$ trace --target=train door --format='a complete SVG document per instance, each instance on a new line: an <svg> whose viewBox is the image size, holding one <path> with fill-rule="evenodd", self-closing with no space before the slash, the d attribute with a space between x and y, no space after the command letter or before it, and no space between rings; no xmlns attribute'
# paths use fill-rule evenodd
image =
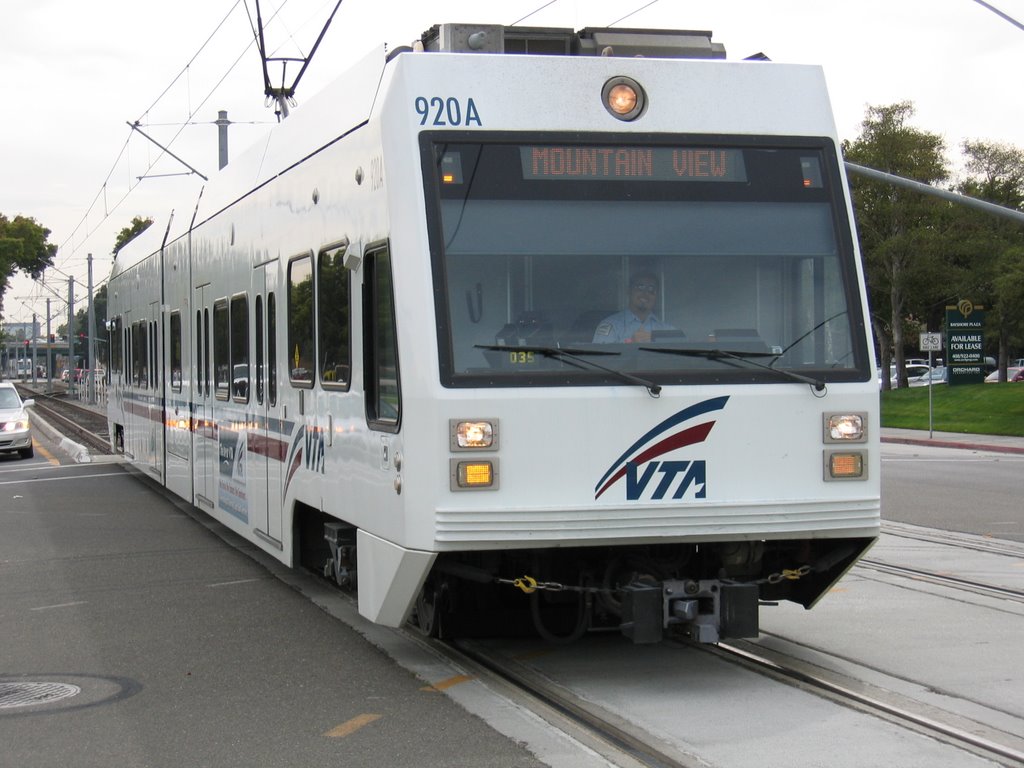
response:
<svg viewBox="0 0 1024 768"><path fill-rule="evenodd" d="M255 301L254 308L255 363L253 380L254 390L253 404L259 416L257 434L249 434L249 461L252 522L258 535L278 548L282 547L282 488L284 463L287 453L288 435L281 417L277 373L278 353L276 336L278 320L277 260L257 267L254 282Z"/></svg>
<svg viewBox="0 0 1024 768"><path fill-rule="evenodd" d="M194 324L192 333L194 337L192 405L193 419L193 493L195 505L211 512L215 505L215 485L218 468L217 439L214 419L210 343L211 301L209 284L195 288Z"/></svg>

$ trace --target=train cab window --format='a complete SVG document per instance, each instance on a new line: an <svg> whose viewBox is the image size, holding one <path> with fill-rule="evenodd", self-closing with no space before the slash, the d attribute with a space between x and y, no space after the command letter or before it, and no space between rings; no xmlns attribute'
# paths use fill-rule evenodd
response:
<svg viewBox="0 0 1024 768"><path fill-rule="evenodd" d="M169 321L170 331L170 381L172 390L180 392L182 388L182 332L181 315L179 311L171 312Z"/></svg>
<svg viewBox="0 0 1024 768"><path fill-rule="evenodd" d="M276 316L276 296L274 292L269 292L267 299L267 313L266 317L267 327L267 360L268 372L267 391L269 405L273 406L277 405L277 377Z"/></svg>
<svg viewBox="0 0 1024 768"><path fill-rule="evenodd" d="M312 258L311 254L292 259L288 265L288 293L287 316L288 330L287 365L290 371L289 378L294 386L312 387L315 362L314 349L314 304Z"/></svg>
<svg viewBox="0 0 1024 768"><path fill-rule="evenodd" d="M442 385L452 387L563 386L620 384L635 376L661 384L774 384L789 373L832 383L870 380L870 356L860 298L856 259L837 150L829 140L792 137L649 137L624 144L584 143L573 137L509 143L506 137L453 143L451 135L420 134L424 156Z"/></svg>
<svg viewBox="0 0 1024 768"><path fill-rule="evenodd" d="M229 314L227 300L222 299L214 302L213 313L213 337L212 341L213 353L213 381L215 394L218 399L228 400L230 390L230 355Z"/></svg>
<svg viewBox="0 0 1024 768"><path fill-rule="evenodd" d="M395 308L391 263L389 251L385 246L368 252L365 260L366 270L365 302L363 310L364 336L366 406L368 422L376 428L386 431L398 431L401 413L400 382L398 362Z"/></svg>
<svg viewBox="0 0 1024 768"><path fill-rule="evenodd" d="M238 402L248 402L249 398L250 361L249 350L248 297L244 294L232 297L230 307L230 323L231 391L232 398Z"/></svg>
<svg viewBox="0 0 1024 768"><path fill-rule="evenodd" d="M323 251L319 254L317 278L318 338L320 381L325 389L348 389L350 377L350 274L343 264L345 248Z"/></svg>

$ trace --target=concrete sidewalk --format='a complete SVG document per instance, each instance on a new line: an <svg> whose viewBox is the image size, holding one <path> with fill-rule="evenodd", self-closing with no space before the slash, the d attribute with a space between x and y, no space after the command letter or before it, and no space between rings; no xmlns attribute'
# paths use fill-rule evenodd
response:
<svg viewBox="0 0 1024 768"><path fill-rule="evenodd" d="M998 452L1024 455L1024 437L973 434L919 430L888 428L882 427L881 439L882 443L894 443Z"/></svg>

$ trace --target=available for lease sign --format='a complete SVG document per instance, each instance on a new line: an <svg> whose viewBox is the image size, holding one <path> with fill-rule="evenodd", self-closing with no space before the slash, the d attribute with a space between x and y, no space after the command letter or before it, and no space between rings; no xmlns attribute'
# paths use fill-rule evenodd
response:
<svg viewBox="0 0 1024 768"><path fill-rule="evenodd" d="M974 305L970 300L962 300L955 306L946 306L947 353L947 363L949 367L949 385L979 383L984 380L983 355L983 327L985 314L983 306Z"/></svg>

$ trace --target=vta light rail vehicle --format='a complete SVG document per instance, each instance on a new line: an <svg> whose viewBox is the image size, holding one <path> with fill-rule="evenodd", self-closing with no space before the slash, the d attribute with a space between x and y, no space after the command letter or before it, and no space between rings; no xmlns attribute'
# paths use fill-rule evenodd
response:
<svg viewBox="0 0 1024 768"><path fill-rule="evenodd" d="M879 404L863 277L836 130L820 67L730 60L708 32L600 29L582 30L443 24L408 48L379 49L269 132L265 139L119 253L109 281L110 439L135 468L290 566L310 568L355 591L361 615L389 627L411 621L430 636L529 631L557 641L608 628L641 643L680 633L702 642L757 635L759 605L785 599L811 608L879 536Z"/></svg>

